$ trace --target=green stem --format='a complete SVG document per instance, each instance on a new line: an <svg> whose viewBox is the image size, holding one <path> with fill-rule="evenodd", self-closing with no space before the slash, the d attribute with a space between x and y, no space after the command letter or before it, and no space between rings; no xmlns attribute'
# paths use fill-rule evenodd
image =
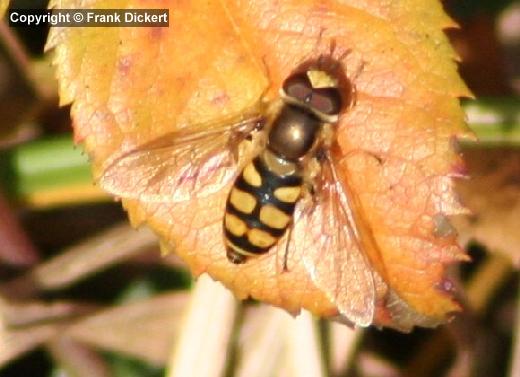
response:
<svg viewBox="0 0 520 377"><path fill-rule="evenodd" d="M516 97L505 97L503 98L481 98L474 100L467 100L463 101L463 105L470 128L475 132L479 140L478 143L468 143L475 146L486 147L520 146L520 98Z"/></svg>
<svg viewBox="0 0 520 377"><path fill-rule="evenodd" d="M61 188L73 185L90 185L92 181L88 159L72 141L70 135L63 135L58 137L30 142L2 152L0 156L0 181L11 197L22 200L25 196L55 188Z"/></svg>

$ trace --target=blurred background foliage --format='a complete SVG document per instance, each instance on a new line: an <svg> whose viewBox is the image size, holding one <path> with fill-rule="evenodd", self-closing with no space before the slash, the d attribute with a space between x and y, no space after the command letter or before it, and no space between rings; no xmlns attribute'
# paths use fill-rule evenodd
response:
<svg viewBox="0 0 520 377"><path fill-rule="evenodd" d="M419 329L408 335L388 330L368 329L362 333L304 316L295 321L280 310L249 303L237 307L235 301L204 280L193 289L190 276L176 256L160 257L155 237L145 230L131 230L119 205L92 185L87 157L72 143L69 107L58 107L57 87L48 57L42 54L48 28L10 28L4 19L0 24L0 376L162 376L165 372L172 376L184 376L182 366L190 364L190 350L199 354L212 372L204 375L291 376L299 370L309 376L520 376L520 347L514 336L520 332L520 307L518 269L520 262L520 32L520 3L508 0L448 0L444 2L447 12L460 23L461 29L447 31L462 60L460 71L477 98L463 101L470 125L480 138L480 143L462 144L473 180L460 182L460 196L474 213L454 222L474 262L452 272L467 293L460 298L466 309L450 324L434 330ZM11 1L11 8L45 8L47 1Z"/></svg>

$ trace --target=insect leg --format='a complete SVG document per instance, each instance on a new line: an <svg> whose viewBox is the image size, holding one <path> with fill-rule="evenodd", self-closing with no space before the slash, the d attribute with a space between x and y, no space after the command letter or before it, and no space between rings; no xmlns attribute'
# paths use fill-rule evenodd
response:
<svg viewBox="0 0 520 377"><path fill-rule="evenodd" d="M254 150L256 145L258 145L261 138L258 136L262 133L259 132L264 128L265 124L265 119L260 117L254 120L254 125L251 126L249 125L240 129L238 129L230 134L227 143L227 148L232 151L232 157L235 164L238 162L241 152L241 148L242 142L247 142L250 147L249 149Z"/></svg>
<svg viewBox="0 0 520 377"><path fill-rule="evenodd" d="M288 269L287 263L288 265L288 258L289 246L291 242L294 225L294 223L289 227L288 231L287 240L285 246L283 264L283 268L282 272L286 272L290 271Z"/></svg>

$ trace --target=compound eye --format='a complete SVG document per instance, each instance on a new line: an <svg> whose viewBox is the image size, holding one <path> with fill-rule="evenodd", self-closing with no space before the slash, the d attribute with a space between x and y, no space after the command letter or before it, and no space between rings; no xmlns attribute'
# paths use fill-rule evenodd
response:
<svg viewBox="0 0 520 377"><path fill-rule="evenodd" d="M339 91L335 88L331 88L329 89L315 89L310 100L309 105L317 111L327 115L338 115L341 110L341 97Z"/></svg>
<svg viewBox="0 0 520 377"><path fill-rule="evenodd" d="M305 74L296 74L286 79L283 85L283 89L286 95L295 99L303 103L307 103L314 92L310 82Z"/></svg>

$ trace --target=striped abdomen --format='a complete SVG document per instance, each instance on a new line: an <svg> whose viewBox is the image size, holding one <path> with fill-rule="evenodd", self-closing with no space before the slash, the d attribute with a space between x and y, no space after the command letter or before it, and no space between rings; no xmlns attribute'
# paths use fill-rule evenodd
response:
<svg viewBox="0 0 520 377"><path fill-rule="evenodd" d="M227 200L224 222L224 228L227 256L230 261L237 264L245 262L248 256L266 253L285 233L291 223L296 203L300 197L302 188L302 177L296 172L285 175L279 175L270 170L261 156L256 156L243 170L236 180Z"/></svg>

